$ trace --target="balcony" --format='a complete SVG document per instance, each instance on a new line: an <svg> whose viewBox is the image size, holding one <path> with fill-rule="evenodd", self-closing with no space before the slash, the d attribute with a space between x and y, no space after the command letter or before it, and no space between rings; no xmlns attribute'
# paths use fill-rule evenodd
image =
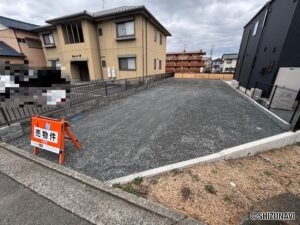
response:
<svg viewBox="0 0 300 225"><path fill-rule="evenodd" d="M190 63L186 62L178 62L177 61L176 66L180 66L181 68L181 66L185 67L189 67L190 65Z"/></svg>
<svg viewBox="0 0 300 225"><path fill-rule="evenodd" d="M190 63L190 66L193 67L201 67L205 66L205 63L203 62L200 62L196 63Z"/></svg>
<svg viewBox="0 0 300 225"><path fill-rule="evenodd" d="M189 62L177 62L174 66L174 63L170 63L170 64L167 63L168 66L172 66L183 67L204 67L204 62L191 63Z"/></svg>
<svg viewBox="0 0 300 225"><path fill-rule="evenodd" d="M176 66L176 63L174 62L166 62L166 66L172 67Z"/></svg>

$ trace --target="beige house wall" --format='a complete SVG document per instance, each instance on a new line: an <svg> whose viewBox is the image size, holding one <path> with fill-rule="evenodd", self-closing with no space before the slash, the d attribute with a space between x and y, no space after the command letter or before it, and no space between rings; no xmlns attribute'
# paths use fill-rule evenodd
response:
<svg viewBox="0 0 300 225"><path fill-rule="evenodd" d="M76 68L71 68L71 62L82 61L87 61L89 71L89 75L91 80L95 80L102 79L102 75L100 67L100 59L99 50L96 31L96 26L92 23L86 20L82 20L82 31L83 29L84 43L79 43L67 44L65 43L61 24L57 26L57 30L52 30L53 35L55 43L55 47L44 47L44 51L47 61L48 66L51 66L51 60L59 59L63 73L69 76L74 80L80 79L78 71L76 71ZM41 34L41 40L42 38L42 33Z"/></svg>
<svg viewBox="0 0 300 225"><path fill-rule="evenodd" d="M29 48L27 43L18 43L17 38L31 38L40 41L38 35L32 34L34 33L19 30L7 29L0 31L0 41L4 42L8 45L13 48L20 53L22 53L26 56L25 59L29 61L29 66L32 67L42 67L46 66L46 62L45 57L43 51L43 49L33 48Z"/></svg>
<svg viewBox="0 0 300 225"><path fill-rule="evenodd" d="M71 61L81 61L86 60L88 64L90 79L92 80L96 80L100 79L109 80L107 69L112 67L115 69L116 77L115 79L121 79L145 76L146 74L151 75L165 72L166 44L166 38L163 34L163 41L161 46L159 42L159 31L157 31L157 41L154 43L154 35L155 27L141 15L137 15L134 17L135 23L135 40L116 40L117 34L115 19L103 21L97 23L86 20L82 20L82 26L84 38L84 43L69 44L65 44L61 25L57 25L55 30L52 31L56 47L54 48L44 47L44 51L48 65L52 65L49 60L53 60L59 58L62 68L65 73L70 75L73 80L79 79L77 68L71 68ZM119 57L124 56L136 56L136 70L132 71L127 71L119 70ZM157 59L157 67L154 71L153 64L154 57ZM107 66L102 68L101 61L104 60ZM98 29L102 28L102 35L98 36ZM162 60L162 65L160 70L159 68L159 60Z"/></svg>
<svg viewBox="0 0 300 225"><path fill-rule="evenodd" d="M43 49L41 48L29 48L27 43L19 43L21 51L26 57L26 58L29 62L29 66L32 67L42 67L46 66L46 62L45 57L43 53ZM16 34L17 38L31 38L40 41L38 35L23 31L17 30L16 29Z"/></svg>
<svg viewBox="0 0 300 225"><path fill-rule="evenodd" d="M147 69L147 73L148 75L152 75L161 73L165 73L166 53L166 36L163 34L154 26L149 22L147 22L147 65L148 63ZM161 69L159 69L159 60L163 60L162 61ZM162 34L162 45L160 45L160 34ZM156 59L156 69L154 69L154 59ZM154 40L155 34L155 30L157 34L156 39L156 43Z"/></svg>
<svg viewBox="0 0 300 225"><path fill-rule="evenodd" d="M6 43L8 45L14 49L19 52L21 52L13 29L4 29L6 30L1 30L0 33L0 41L2 41Z"/></svg>
<svg viewBox="0 0 300 225"><path fill-rule="evenodd" d="M135 40L128 40L116 41L117 36L116 29L116 24L114 20L106 21L99 23L97 27L102 29L102 36L99 36L99 40L101 55L101 59L106 61L106 68L103 68L104 80L110 79L108 78L107 67L114 67L116 74L116 79L120 79L138 77L143 75L142 67L143 69L142 44L142 16L135 16ZM136 71L125 71L119 70L119 66L118 57L121 56L131 56L131 55L136 57Z"/></svg>
<svg viewBox="0 0 300 225"><path fill-rule="evenodd" d="M84 38L84 42L80 43L67 44L65 43L62 29L61 25L57 25L57 32L59 39L59 47L58 52L60 52L61 57L60 61L63 69L68 73L72 72L71 69L71 62L82 61L87 61L89 72L90 79L93 80L101 79L99 54L97 58L97 52L99 52L99 49L95 40L94 36L96 35L92 28L93 24L86 20L84 20L81 25L82 25L83 34ZM74 79L78 79L78 76L70 78Z"/></svg>
<svg viewBox="0 0 300 225"><path fill-rule="evenodd" d="M47 66L51 66L51 60L55 60L58 59L62 64L64 60L63 61L61 50L62 50L59 37L58 35L58 31L56 30L52 30L53 38L54 36L55 47L45 47L43 46L44 53L46 60L46 62ZM40 39L42 40L42 44L43 44L42 33L40 35Z"/></svg>
<svg viewBox="0 0 300 225"><path fill-rule="evenodd" d="M12 64L23 64L24 62L24 58L22 57L12 57L0 56L0 61L3 62L9 61L11 65Z"/></svg>
<svg viewBox="0 0 300 225"><path fill-rule="evenodd" d="M100 46L101 50L101 55L102 59L105 59L107 67L115 67L117 79L121 79L135 77L140 77L146 75L152 75L166 72L165 71L166 51L166 36L162 34L163 36L162 41L162 45L160 45L160 38L159 36L161 32L147 20L141 16L135 16L135 40L117 41L114 39L117 37L116 30L116 25L114 21L108 21L99 23L97 28L101 28L103 35L99 37ZM120 71L118 63L118 57L123 55L136 55L136 71ZM107 68L103 68L104 79L108 79L107 72ZM154 59L157 59L156 63L157 63L156 69L154 69ZM156 43L154 39L155 29L157 33ZM161 69L159 69L159 60L163 60L162 61Z"/></svg>

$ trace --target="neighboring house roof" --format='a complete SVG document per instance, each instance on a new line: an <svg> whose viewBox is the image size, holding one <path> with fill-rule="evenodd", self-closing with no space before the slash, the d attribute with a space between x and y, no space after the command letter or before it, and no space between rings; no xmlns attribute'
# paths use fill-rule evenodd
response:
<svg viewBox="0 0 300 225"><path fill-rule="evenodd" d="M237 59L238 58L238 54L236 53L231 53L229 54L223 54L222 59Z"/></svg>
<svg viewBox="0 0 300 225"><path fill-rule="evenodd" d="M9 28L12 28L21 30L30 31L30 30L38 27L40 26L36 25L20 21L5 17L1 16L0 17L0 24L1 24Z"/></svg>
<svg viewBox="0 0 300 225"><path fill-rule="evenodd" d="M0 41L0 56L18 57L24 57L24 55L23 54L18 52L14 49L2 41Z"/></svg>
<svg viewBox="0 0 300 225"><path fill-rule="evenodd" d="M172 36L171 35L167 29L148 11L145 6L123 6L115 8L91 13L85 10L84 11L55 18L45 21L48 23L52 25L54 25L65 22L81 19L86 19L94 21L99 21L114 18L121 16L133 15L139 13L145 16L146 17L162 31L165 35L170 36ZM46 31L50 27L45 26L32 30L38 32L42 31Z"/></svg>
<svg viewBox="0 0 300 225"><path fill-rule="evenodd" d="M222 59L220 58L216 58L218 59L213 60L213 62L218 63L218 62L222 62Z"/></svg>

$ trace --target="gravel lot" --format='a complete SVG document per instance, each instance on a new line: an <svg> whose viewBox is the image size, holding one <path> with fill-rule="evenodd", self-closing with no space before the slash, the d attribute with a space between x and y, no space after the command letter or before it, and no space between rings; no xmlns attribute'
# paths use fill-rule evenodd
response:
<svg viewBox="0 0 300 225"><path fill-rule="evenodd" d="M281 128L265 115L260 112L226 84L222 81L204 80L184 80L168 79L154 87L125 98L114 101L107 105L73 117L69 121L72 125L72 130L80 141L83 147L82 151L78 151L68 142L66 149L67 154L65 165L75 170L104 181L134 173L214 153L224 149L284 132ZM28 135L12 142L12 143L27 150L32 151ZM43 151L39 156L57 161L58 157L54 154Z"/></svg>

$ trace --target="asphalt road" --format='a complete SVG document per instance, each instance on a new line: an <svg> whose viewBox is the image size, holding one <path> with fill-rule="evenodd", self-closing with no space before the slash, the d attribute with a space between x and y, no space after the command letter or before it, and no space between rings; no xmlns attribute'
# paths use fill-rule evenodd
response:
<svg viewBox="0 0 300 225"><path fill-rule="evenodd" d="M72 130L80 141L83 147L83 151L77 151L69 142L66 147L67 152L65 165L75 170L104 181L134 173L214 153L227 148L281 133L284 131L267 116L263 114L222 81L204 80L193 80L169 79L154 87L125 98L114 101L107 105L76 116L69 120L72 125ZM20 139L13 141L12 143L31 152L29 136L25 136ZM59 160L57 155L43 151L39 156L55 161Z"/></svg>
<svg viewBox="0 0 300 225"><path fill-rule="evenodd" d="M87 225L92 224L69 212L52 202L46 199L18 183L0 172L0 224L3 225L71 225Z"/></svg>

